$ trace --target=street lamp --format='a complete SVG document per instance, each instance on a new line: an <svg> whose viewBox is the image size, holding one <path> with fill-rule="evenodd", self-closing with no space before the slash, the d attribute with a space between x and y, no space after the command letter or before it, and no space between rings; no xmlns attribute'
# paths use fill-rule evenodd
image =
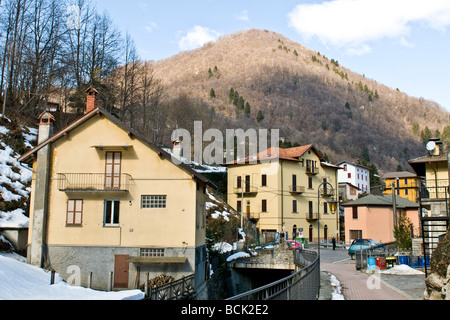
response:
<svg viewBox="0 0 450 320"><path fill-rule="evenodd" d="M320 201L321 197L325 198L329 198L332 197L332 200L328 201L328 205L332 214L336 214L335 213L337 209L338 203L334 198L335 192L333 186L328 182L324 181L319 185L318 190L318 211L317 215L318 233L318 255L320 258Z"/></svg>

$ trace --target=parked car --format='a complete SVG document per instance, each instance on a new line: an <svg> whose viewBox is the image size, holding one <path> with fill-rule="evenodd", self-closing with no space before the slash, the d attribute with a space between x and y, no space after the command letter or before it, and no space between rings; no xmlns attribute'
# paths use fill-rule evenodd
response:
<svg viewBox="0 0 450 320"><path fill-rule="evenodd" d="M371 239L355 239L349 248L348 253L350 255L351 259L355 259L354 258L356 251L360 251L361 250L366 249L380 244Z"/></svg>
<svg viewBox="0 0 450 320"><path fill-rule="evenodd" d="M301 243L297 240L286 240L286 244L288 245L288 248L293 250L294 249L302 249L303 247Z"/></svg>

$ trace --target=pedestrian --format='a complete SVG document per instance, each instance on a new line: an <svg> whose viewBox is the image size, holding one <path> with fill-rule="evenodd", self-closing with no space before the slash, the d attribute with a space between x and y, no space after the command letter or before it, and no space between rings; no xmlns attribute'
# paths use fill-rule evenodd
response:
<svg viewBox="0 0 450 320"><path fill-rule="evenodd" d="M332 241L333 250L335 250L336 246L336 238L334 237L333 236Z"/></svg>

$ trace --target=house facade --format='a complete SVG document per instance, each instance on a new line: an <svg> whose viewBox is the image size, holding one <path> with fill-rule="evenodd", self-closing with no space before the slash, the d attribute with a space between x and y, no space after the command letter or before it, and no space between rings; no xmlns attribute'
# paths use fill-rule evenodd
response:
<svg viewBox="0 0 450 320"><path fill-rule="evenodd" d="M384 181L384 187L383 194L385 195L392 194L392 186L394 186L394 191L396 195L407 199L413 202L418 203L419 199L418 200L419 195L420 181L419 177L416 174L404 171L402 172L392 172L386 173L381 176Z"/></svg>
<svg viewBox="0 0 450 320"><path fill-rule="evenodd" d="M380 242L387 243L395 240L393 231L396 219L394 217L393 202L392 195L381 196L373 195L369 195L344 204L345 226L345 234L346 242L350 243L355 239L371 239ZM398 218L401 215L405 215L410 219L413 224L412 234L416 237L420 235L420 223L418 210L419 204L400 197L396 195L396 213Z"/></svg>
<svg viewBox="0 0 450 320"><path fill-rule="evenodd" d="M338 167L325 162L317 149L312 145L295 148L285 149L273 147L254 156L228 163L228 180L227 195L228 203L247 218L255 222L261 243L274 241L277 234L284 232L287 238L303 237L313 241L318 241L318 224L320 224L320 239L331 239L338 228L338 214L330 210L328 204L331 200L338 201L338 194L337 175Z"/></svg>
<svg viewBox="0 0 450 320"><path fill-rule="evenodd" d="M173 163L170 155L105 111L94 104L95 99L88 100L87 113L59 132L52 134L52 120L49 112L40 116L39 144L18 160L32 164L34 172L31 189L30 216L30 226L28 242L28 262L34 265L49 267L58 272L66 281L76 274L79 278L79 284L101 290L132 289L161 274L167 274L177 279L195 273L195 285L198 289L207 279L205 203L207 179L186 166Z"/></svg>
<svg viewBox="0 0 450 320"><path fill-rule="evenodd" d="M338 183L348 183L358 188L359 189L358 194L370 194L370 169L364 166L348 161L343 161L336 164L344 169L343 170L339 170L338 175Z"/></svg>

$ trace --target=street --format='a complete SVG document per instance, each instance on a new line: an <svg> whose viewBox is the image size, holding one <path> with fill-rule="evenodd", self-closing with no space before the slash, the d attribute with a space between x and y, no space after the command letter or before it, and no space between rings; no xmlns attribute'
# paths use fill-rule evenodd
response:
<svg viewBox="0 0 450 320"><path fill-rule="evenodd" d="M422 300L425 288L425 275L398 275L386 274L378 272L371 274L356 270L355 265L355 261L350 259L347 250L341 249L332 250L332 248L320 248L321 262L321 300L331 300L336 289L331 285L330 276L334 275L340 283L342 294L345 300ZM317 250L318 247L310 246L309 250Z"/></svg>

